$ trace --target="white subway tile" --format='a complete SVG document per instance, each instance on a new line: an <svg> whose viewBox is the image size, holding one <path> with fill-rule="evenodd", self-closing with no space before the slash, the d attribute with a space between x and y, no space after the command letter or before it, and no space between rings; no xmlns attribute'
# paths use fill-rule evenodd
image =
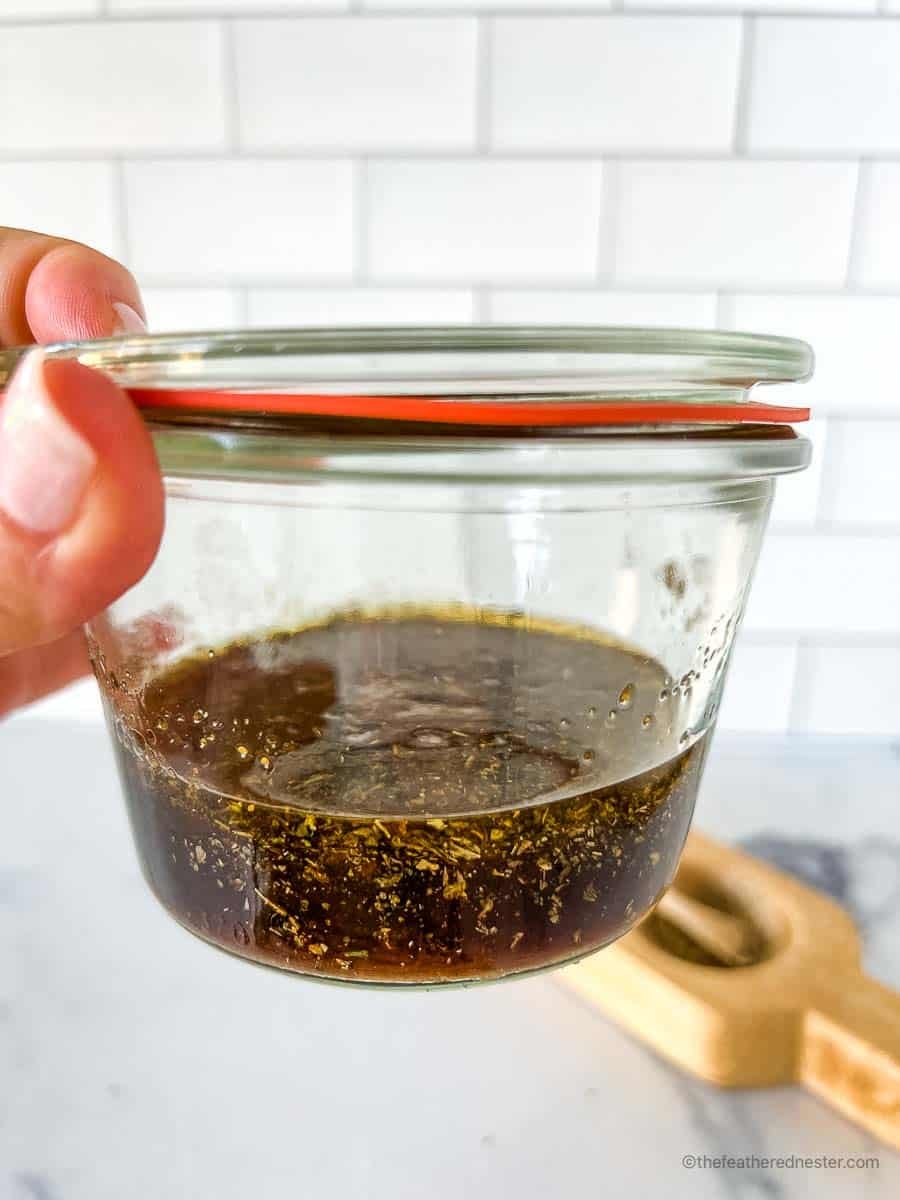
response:
<svg viewBox="0 0 900 1200"><path fill-rule="evenodd" d="M269 326L450 324L469 323L473 318L474 299L471 291L361 288L347 289L279 289L252 289L249 294L249 320L253 326Z"/></svg>
<svg viewBox="0 0 900 1200"><path fill-rule="evenodd" d="M800 668L803 678L803 690L811 698L803 726L805 731L821 734L878 735L892 737L900 736L900 647L819 646L806 649L801 653Z"/></svg>
<svg viewBox="0 0 900 1200"><path fill-rule="evenodd" d="M858 217L859 225L858 266L859 282L865 286L900 288L900 191L900 163L894 162L872 163L865 168Z"/></svg>
<svg viewBox="0 0 900 1200"><path fill-rule="evenodd" d="M900 610L900 537L797 534L793 535L773 533L766 538L746 617L746 629L756 632L895 634Z"/></svg>
<svg viewBox="0 0 900 1200"><path fill-rule="evenodd" d="M823 518L833 522L866 525L887 524L900 527L900 419L893 421L834 422L829 450L823 511ZM897 627L900 632L900 611L897 612Z"/></svg>
<svg viewBox="0 0 900 1200"><path fill-rule="evenodd" d="M797 658L797 645L762 645L740 640L735 648L726 681L718 723L718 729L736 732L785 733L789 727Z"/></svg>
<svg viewBox="0 0 900 1200"><path fill-rule="evenodd" d="M101 22L7 28L0 39L0 106L3 148L8 151L101 150L131 152L146 150L220 149L225 139L224 60L221 29L217 23L197 21Z"/></svg>
<svg viewBox="0 0 900 1200"><path fill-rule="evenodd" d="M100 10L100 0L0 0L0 19L20 18L33 20L45 17L71 17L97 14Z"/></svg>
<svg viewBox="0 0 900 1200"><path fill-rule="evenodd" d="M761 19L757 26L749 103L748 146L751 151L847 152L855 155L900 149L900 23L886 19L862 21L851 19Z"/></svg>
<svg viewBox="0 0 900 1200"><path fill-rule="evenodd" d="M714 293L665 293L583 290L495 290L488 297L488 314L491 321L502 323L636 325L714 328L716 323L716 298Z"/></svg>
<svg viewBox="0 0 900 1200"><path fill-rule="evenodd" d="M801 388L791 387L790 396L812 408L815 414L888 414L898 412L895 348L900 327L900 298L850 295L753 295L736 295L732 301L733 329L798 337L811 343L816 357L813 378Z"/></svg>
<svg viewBox="0 0 900 1200"><path fill-rule="evenodd" d="M241 144L253 148L348 148L361 150L466 149L475 146L476 24L472 18L357 17L237 22L236 28Z"/></svg>
<svg viewBox="0 0 900 1200"><path fill-rule="evenodd" d="M494 22L492 40L492 144L502 149L727 150L732 143L741 29L739 18L601 16L597 17L500 18Z"/></svg>
<svg viewBox="0 0 900 1200"><path fill-rule="evenodd" d="M373 163L369 169L370 253L372 276L382 280L550 281L587 280L595 275L602 199L601 170L599 163L562 161L444 160L419 162L401 161Z"/></svg>
<svg viewBox="0 0 900 1200"><path fill-rule="evenodd" d="M157 160L126 165L126 177L129 229L136 267L146 279L160 283L178 280L206 283L259 279L347 278L352 268L352 178L350 164L340 161L230 160L212 161Z"/></svg>
<svg viewBox="0 0 900 1200"><path fill-rule="evenodd" d="M637 10L643 8L651 8L655 10L688 9L700 11L743 12L788 11L792 13L809 12L818 14L837 13L851 13L862 14L875 12L878 8L878 0L689 0L635 0L622 0L625 10Z"/></svg>
<svg viewBox="0 0 900 1200"><path fill-rule="evenodd" d="M812 442L812 461L805 471L778 478L773 507L770 520L773 528L811 526L818 515L826 450L828 425L824 420L812 420L797 427L797 431ZM786 390L776 401L787 403L791 397ZM805 403L803 392L794 392L794 398L800 403ZM761 390L757 395L763 397L767 394Z"/></svg>
<svg viewBox="0 0 900 1200"><path fill-rule="evenodd" d="M120 257L122 252L114 170L111 164L99 162L6 162L0 163L0 221L4 225L38 231L83 242L113 257Z"/></svg>
<svg viewBox="0 0 900 1200"><path fill-rule="evenodd" d="M349 7L349 0L107 0L108 11L112 14L180 14L191 13L232 14L255 13L279 14L306 10L343 9Z"/></svg>
<svg viewBox="0 0 900 1200"><path fill-rule="evenodd" d="M153 332L178 332L232 329L242 324L240 297L235 289L223 288L150 288L141 289L150 328Z"/></svg>
<svg viewBox="0 0 900 1200"><path fill-rule="evenodd" d="M841 286L846 273L857 168L851 164L748 161L708 161L654 162L626 162L620 165L619 228L617 268L620 279L628 283L665 284L746 285Z"/></svg>

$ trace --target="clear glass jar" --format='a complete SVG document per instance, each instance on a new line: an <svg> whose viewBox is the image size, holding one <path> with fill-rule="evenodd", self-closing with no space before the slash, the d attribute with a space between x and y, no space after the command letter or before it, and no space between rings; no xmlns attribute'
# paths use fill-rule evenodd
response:
<svg viewBox="0 0 900 1200"><path fill-rule="evenodd" d="M177 921L217 946L263 963L341 981L428 985L495 978L561 963L606 945L644 916L671 881L679 859L778 474L804 468L810 447L771 411L747 406L752 384L805 378L811 355L801 343L742 335L630 330L490 330L330 330L130 339L54 350L107 370L145 405L167 481L167 527L159 557L144 580L91 625L88 634L142 865L151 888Z"/></svg>

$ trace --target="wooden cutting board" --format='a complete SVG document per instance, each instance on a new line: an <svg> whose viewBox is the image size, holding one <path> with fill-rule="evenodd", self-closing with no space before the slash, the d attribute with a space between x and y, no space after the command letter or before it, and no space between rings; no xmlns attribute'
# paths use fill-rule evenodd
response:
<svg viewBox="0 0 900 1200"><path fill-rule="evenodd" d="M863 974L859 934L847 913L828 898L765 863L692 832L674 886L691 896L747 917L759 932L759 960L740 968L698 964L672 953L670 940L661 938L659 919L652 916L612 946L560 972L560 979L678 1066L722 1087L757 1087L798 1081L889 1145L900 1148L900 995Z"/></svg>

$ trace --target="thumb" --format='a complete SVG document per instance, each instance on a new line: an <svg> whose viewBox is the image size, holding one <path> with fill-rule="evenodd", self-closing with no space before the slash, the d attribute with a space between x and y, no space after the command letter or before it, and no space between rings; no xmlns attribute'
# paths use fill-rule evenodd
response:
<svg viewBox="0 0 900 1200"><path fill-rule="evenodd" d="M0 613L0 655L63 636L98 612L146 573L158 546L163 524L162 486L150 436L129 399L105 376L74 362L47 360L40 349L30 351L5 390L0 411L0 577L4 582Z"/></svg>

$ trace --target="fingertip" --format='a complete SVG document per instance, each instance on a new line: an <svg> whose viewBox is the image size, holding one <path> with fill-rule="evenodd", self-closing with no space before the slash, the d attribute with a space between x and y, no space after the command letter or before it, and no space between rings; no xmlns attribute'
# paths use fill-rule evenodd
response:
<svg viewBox="0 0 900 1200"><path fill-rule="evenodd" d="M26 319L36 341L45 343L57 341L93 339L143 331L146 327L146 315L138 286L132 275L123 265L88 247L77 243L63 243L51 247L33 268L29 276L25 297Z"/></svg>
<svg viewBox="0 0 900 1200"><path fill-rule="evenodd" d="M45 363L46 385L56 407L97 456L97 466L75 522L51 547L52 572L63 582L58 601L81 621L89 619L141 579L149 568L158 550L164 523L164 493L158 463L150 434L132 402L107 376L72 361L49 360Z"/></svg>

